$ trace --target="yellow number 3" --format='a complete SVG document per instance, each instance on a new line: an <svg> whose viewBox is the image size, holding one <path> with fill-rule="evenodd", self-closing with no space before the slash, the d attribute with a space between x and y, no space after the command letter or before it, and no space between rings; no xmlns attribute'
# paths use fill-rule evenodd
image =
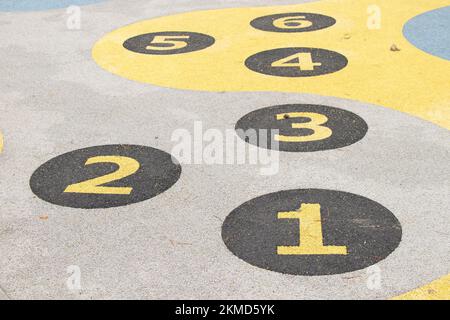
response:
<svg viewBox="0 0 450 320"><path fill-rule="evenodd" d="M99 177L82 182L70 185L65 189L64 193L102 194L109 194L130 195L133 189L130 187L106 187L101 185L122 179L131 175L138 171L140 166L139 162L132 158L120 156L99 156L90 158L86 161L85 165L101 163L113 163L118 165L120 167L115 172Z"/></svg>
<svg viewBox="0 0 450 320"><path fill-rule="evenodd" d="M292 136L280 135L276 134L274 138L276 141L287 142L306 142L322 140L327 138L332 135L332 131L329 127L321 126L329 120L326 116L321 114L308 112L292 112L288 113L276 114L276 120L283 120L291 118L308 118L311 120L309 122L301 123L293 123L291 128L298 129L309 129L314 131L314 133L310 135L306 136Z"/></svg>

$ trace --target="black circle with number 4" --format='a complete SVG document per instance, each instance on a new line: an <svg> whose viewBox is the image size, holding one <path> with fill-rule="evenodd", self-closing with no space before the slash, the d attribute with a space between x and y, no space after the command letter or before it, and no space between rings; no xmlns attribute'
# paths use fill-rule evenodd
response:
<svg viewBox="0 0 450 320"><path fill-rule="evenodd" d="M340 274L365 268L383 260L397 248L402 238L402 228L394 214L380 204L364 197L347 192L319 189L299 189L278 192L264 195L246 202L231 212L225 220L222 227L222 237L225 244L234 255L248 263L264 269L287 274L310 276Z"/></svg>
<svg viewBox="0 0 450 320"><path fill-rule="evenodd" d="M68 207L89 209L122 206L146 200L156 196L170 188L179 179L181 172L181 165L169 154L156 148L134 145L106 145L81 149L66 153L50 160L38 168L33 174L30 180L30 186L33 192L41 199L54 204Z"/></svg>
<svg viewBox="0 0 450 320"><path fill-rule="evenodd" d="M153 55L166 55L186 53L204 49L214 44L215 40L214 38L208 35L194 32L176 31L171 31L169 32L158 32L139 35L126 40L123 45L127 49L137 53Z"/></svg>
<svg viewBox="0 0 450 320"><path fill-rule="evenodd" d="M349 111L333 107L322 105L300 104L288 104L268 107L256 110L242 117L237 123L235 127L237 135L246 142L263 148L291 152L311 152L341 148L356 143L364 137L368 130L368 125L361 117Z"/></svg>
<svg viewBox="0 0 450 320"><path fill-rule="evenodd" d="M314 48L296 47L290 48L281 48L260 52L246 59L245 64L250 70L263 74L274 76L287 77L307 77L316 76L333 73L346 67L348 63L347 58L342 54L329 50Z"/></svg>
<svg viewBox="0 0 450 320"><path fill-rule="evenodd" d="M336 20L333 18L325 15L313 13L282 13L255 18L250 24L255 28L264 31L289 33L304 32L315 31L329 27L335 24Z"/></svg>

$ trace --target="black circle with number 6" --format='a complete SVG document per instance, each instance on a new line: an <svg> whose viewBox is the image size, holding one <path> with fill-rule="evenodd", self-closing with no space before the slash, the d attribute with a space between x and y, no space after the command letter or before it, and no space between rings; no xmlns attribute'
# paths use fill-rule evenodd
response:
<svg viewBox="0 0 450 320"><path fill-rule="evenodd" d="M264 31L289 33L304 32L315 31L329 27L335 24L336 20L333 18L325 15L313 13L285 13L281 14L277 14L259 17L250 22L254 28Z"/></svg>
<svg viewBox="0 0 450 320"><path fill-rule="evenodd" d="M317 76L336 72L346 67L348 63L347 59L343 54L328 50L315 48L297 47L291 48L281 48L260 52L246 59L245 64L250 70L267 75L285 77L306 77Z"/></svg>
<svg viewBox="0 0 450 320"><path fill-rule="evenodd" d="M298 104L290 104L267 107L253 111L242 117L237 123L235 127L238 136L245 141L262 148L291 152L311 152L341 148L356 143L364 137L368 130L368 125L363 119L354 113L343 109L322 105Z"/></svg>
<svg viewBox="0 0 450 320"><path fill-rule="evenodd" d="M137 53L153 55L165 55L178 54L196 51L204 49L214 44L215 40L214 38L208 35L194 32L176 31L171 31L169 32L160 32L144 34L133 37L125 41L123 45L126 49Z"/></svg>
<svg viewBox="0 0 450 320"><path fill-rule="evenodd" d="M239 258L257 267L286 274L315 276L338 274L362 269L377 263L384 259L398 247L402 237L402 229L400 223L392 212L377 202L355 194L339 191L320 189L298 189L278 192L264 195L251 200L234 209L225 220L222 227L222 238L228 249Z"/></svg>
<svg viewBox="0 0 450 320"><path fill-rule="evenodd" d="M169 154L156 148L134 145L105 145L76 150L66 153L50 160L38 168L33 174L30 180L30 186L33 192L41 199L54 204L69 207L90 209L122 206L146 200L156 196L170 188L179 179L181 172L181 165Z"/></svg>

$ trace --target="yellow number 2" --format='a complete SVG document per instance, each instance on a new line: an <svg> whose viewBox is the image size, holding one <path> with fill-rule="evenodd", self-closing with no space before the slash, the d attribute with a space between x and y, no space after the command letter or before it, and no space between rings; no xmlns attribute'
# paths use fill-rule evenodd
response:
<svg viewBox="0 0 450 320"><path fill-rule="evenodd" d="M273 62L271 65L273 67L296 67L303 71L313 71L316 66L320 66L323 64L319 62L313 62L311 53L307 52L300 52Z"/></svg>
<svg viewBox="0 0 450 320"><path fill-rule="evenodd" d="M102 194L111 194L128 195L134 190L130 187L106 187L101 185L122 179L131 175L138 171L140 166L139 162L132 158L120 156L99 156L90 158L86 161L85 165L97 164L98 163L113 163L118 165L119 167L115 172L99 177L70 185L65 189L64 193Z"/></svg>
<svg viewBox="0 0 450 320"><path fill-rule="evenodd" d="M298 219L300 227L299 226L300 240L299 246L277 246L277 255L347 255L347 246L324 246L323 242L322 225L320 208L320 204L305 204L307 203L301 205L300 209L298 211L288 212L278 212L278 219Z"/></svg>
<svg viewBox="0 0 450 320"><path fill-rule="evenodd" d="M283 120L291 118L308 118L312 121L303 123L293 123L291 128L298 129L309 129L314 131L314 133L310 135L306 136L289 136L276 134L273 138L277 141L286 142L305 142L321 140L325 139L331 136L333 132L330 128L323 126L328 120L326 116L321 114L309 112L292 112L288 113L276 114L276 120Z"/></svg>
<svg viewBox="0 0 450 320"><path fill-rule="evenodd" d="M187 40L190 36L155 36L151 42L146 48L148 50L171 50L180 49L185 47L189 44L185 41L181 39L183 39ZM162 44L167 46L153 46L156 44Z"/></svg>

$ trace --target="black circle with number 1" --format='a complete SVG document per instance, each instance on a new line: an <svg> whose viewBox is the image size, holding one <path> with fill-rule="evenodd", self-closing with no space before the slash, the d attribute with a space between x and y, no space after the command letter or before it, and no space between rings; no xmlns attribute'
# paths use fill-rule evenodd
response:
<svg viewBox="0 0 450 320"><path fill-rule="evenodd" d="M255 28L263 31L287 33L308 32L327 28L335 24L336 20L333 18L325 15L313 13L282 13L255 18L250 24Z"/></svg>
<svg viewBox="0 0 450 320"><path fill-rule="evenodd" d="M264 195L250 200L233 210L224 221L222 228L222 238L228 249L239 258L250 264L264 269L287 274L313 276L339 274L362 269L375 264L389 256L398 246L402 237L402 229L400 223L393 213L379 203L359 195L340 191L321 189L298 189L281 191Z"/></svg>
<svg viewBox="0 0 450 320"><path fill-rule="evenodd" d="M333 73L346 67L348 63L347 58L343 55L334 51L316 48L298 47L281 48L260 52L246 59L245 64L250 70L263 74L282 77L307 77L316 76Z"/></svg>
<svg viewBox="0 0 450 320"><path fill-rule="evenodd" d="M171 155L161 150L145 146L131 145L104 145L75 150L56 157L43 164L33 174L30 180L30 186L33 192L41 199L54 204L69 207L90 209L115 207L143 201L156 196L170 188L179 179L181 172L181 166Z"/></svg>
<svg viewBox="0 0 450 320"><path fill-rule="evenodd" d="M215 40L214 38L208 35L194 32L176 31L171 31L169 32L158 32L139 35L126 40L123 45L127 49L137 53L153 55L166 55L186 53L204 49L214 44Z"/></svg>

